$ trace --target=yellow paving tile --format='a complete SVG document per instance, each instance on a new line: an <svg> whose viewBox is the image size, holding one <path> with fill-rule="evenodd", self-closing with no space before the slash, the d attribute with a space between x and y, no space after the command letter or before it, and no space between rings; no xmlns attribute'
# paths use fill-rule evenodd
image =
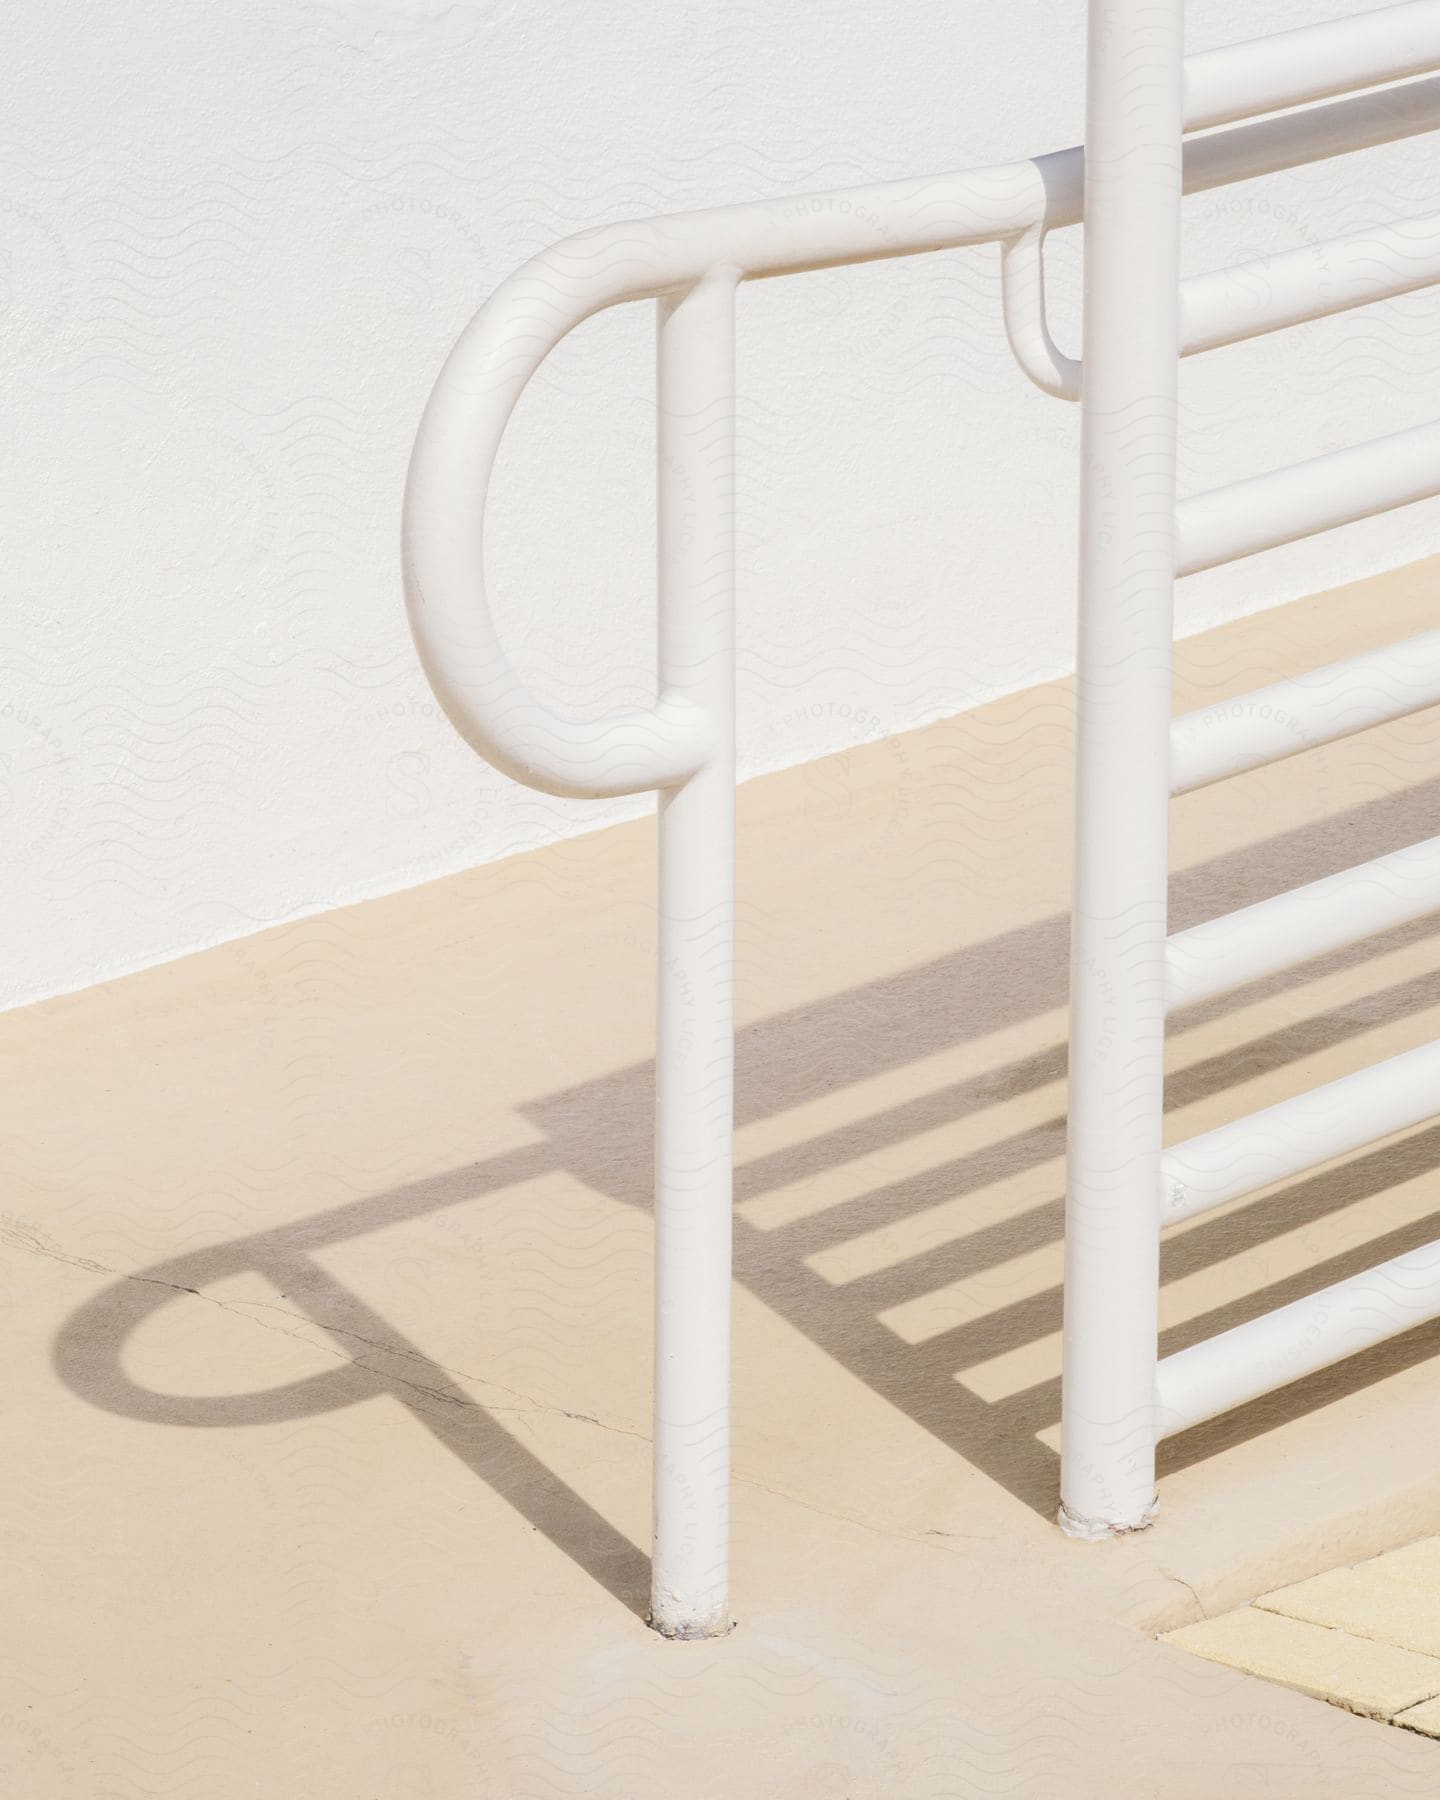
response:
<svg viewBox="0 0 1440 1800"><path fill-rule="evenodd" d="M1259 1608L1440 1659L1440 1593L1412 1587L1361 1566L1334 1570L1259 1597L1254 1604Z"/></svg>
<svg viewBox="0 0 1440 1800"><path fill-rule="evenodd" d="M1164 1641L1214 1662L1293 1688L1366 1716L1387 1720L1440 1694L1440 1659L1318 1626L1256 1607L1248 1607L1166 1633Z"/></svg>
<svg viewBox="0 0 1440 1800"><path fill-rule="evenodd" d="M1427 1736L1440 1737L1440 1697L1395 1715L1394 1723Z"/></svg>
<svg viewBox="0 0 1440 1800"><path fill-rule="evenodd" d="M1440 1537L1430 1537L1410 1544L1358 1565L1360 1569L1389 1580L1440 1594Z"/></svg>

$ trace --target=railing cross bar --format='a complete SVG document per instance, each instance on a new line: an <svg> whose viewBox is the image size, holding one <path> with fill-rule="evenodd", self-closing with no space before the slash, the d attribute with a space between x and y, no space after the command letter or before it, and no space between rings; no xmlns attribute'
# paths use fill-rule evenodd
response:
<svg viewBox="0 0 1440 1800"><path fill-rule="evenodd" d="M1171 727L1171 794L1179 795L1419 711L1440 702L1440 633L1439 629L1380 647L1177 717Z"/></svg>
<svg viewBox="0 0 1440 1800"><path fill-rule="evenodd" d="M1440 836L1346 869L1169 936L1166 948L1166 1006L1171 1011L1209 999L1440 910Z"/></svg>
<svg viewBox="0 0 1440 1800"><path fill-rule="evenodd" d="M1432 1242L1161 1359L1157 1372L1158 1434L1165 1438L1440 1317L1440 1242Z"/></svg>
<svg viewBox="0 0 1440 1800"><path fill-rule="evenodd" d="M1189 575L1430 497L1440 491L1440 421L1336 451L1189 498L1178 505L1176 574Z"/></svg>
<svg viewBox="0 0 1440 1800"><path fill-rule="evenodd" d="M1400 79L1440 67L1440 4L1435 0L1410 0L1375 11L1302 27L1192 55L1184 63L1185 129L1195 131Z"/></svg>
<svg viewBox="0 0 1440 1800"><path fill-rule="evenodd" d="M1183 1221L1420 1123L1440 1112L1440 1044L1440 1040L1387 1059L1180 1143L1161 1156L1157 1188L1161 1224Z"/></svg>

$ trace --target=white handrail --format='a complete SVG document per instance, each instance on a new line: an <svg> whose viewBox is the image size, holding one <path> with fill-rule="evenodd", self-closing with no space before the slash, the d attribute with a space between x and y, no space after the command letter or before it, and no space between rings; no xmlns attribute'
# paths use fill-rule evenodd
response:
<svg viewBox="0 0 1440 1800"><path fill-rule="evenodd" d="M1038 159L975 172L608 226L555 245L504 283L458 341L432 392L413 451L404 509L404 563L411 628L427 675L448 716L473 748L516 778L554 794L601 795L660 789L657 1022L655 1431L651 1623L670 1638L705 1637L728 1629L729 1339L733 1050L733 602L730 541L733 498L733 303L739 281L999 239L1078 206L1079 156L1066 152L1047 167ZM659 699L654 707L589 724L565 719L524 688L501 646L486 601L483 524L489 482L504 429L530 376L569 330L605 307L650 296L659 299Z"/></svg>
<svg viewBox="0 0 1440 1800"><path fill-rule="evenodd" d="M1039 220L1068 183L1031 160L964 175L894 183L607 226L570 238L538 256L501 285L458 340L431 393L412 452L404 509L404 567L411 628L430 683L455 728L486 760L527 784L558 795L607 796L673 786L697 772L709 754L714 726L674 691L663 691L656 706L589 724L565 719L526 690L504 652L489 612L483 554L483 511L498 448L515 405L535 370L567 334L584 320L616 304L688 289L713 268L734 268L739 278L762 277L995 240Z"/></svg>
<svg viewBox="0 0 1440 1800"><path fill-rule="evenodd" d="M1177 357L1440 279L1440 218L1405 221L1330 245L1333 279L1317 283L1306 252L1179 282L1180 196L1440 128L1440 78L1365 93L1350 90L1440 67L1440 0L1425 0L1183 60L1179 0L1109 0L1091 7L1086 146L977 170L601 226L551 247L504 282L463 333L437 379L417 435L406 489L403 560L411 629L431 686L462 737L498 767L541 791L585 797L660 791L653 1624L673 1638L728 1629L728 1377L733 1046L733 336L736 287L747 281L994 242L1001 246L1005 322L1020 367L1050 393L1082 401L1079 719L1061 1523L1079 1536L1136 1528L1154 1513L1154 1444L1234 1378L1214 1375L1231 1335L1157 1363L1158 1227L1165 1002L1219 989L1204 967L1209 944L1226 943L1230 969L1273 970L1299 941L1327 948L1343 940L1355 882L1395 879L1389 898L1363 902L1365 926L1404 916L1431 892L1427 845L1166 940L1166 819L1170 793L1292 751L1296 734L1226 728L1196 749L1197 718L1170 723L1171 602L1175 576L1440 490L1440 425L1424 428L1175 504ZM504 430L529 377L570 330L606 307L645 298L657 301L659 663L655 703L589 722L567 718L522 683L496 632L487 597L483 532L489 483ZM1337 698L1306 699L1305 677L1284 685L1311 743L1440 697L1436 676L1415 640L1418 685L1366 699L1373 660L1353 659ZM1045 324L1043 241L1083 218L1086 226L1084 356L1068 358ZM1348 1079L1371 1127L1415 1108L1417 1088L1395 1065L1432 1070L1420 1052ZM1212 1134L1167 1154L1163 1167L1219 1191L1193 1163L1221 1142ZM1270 298L1251 312L1235 289L1263 269ZM1183 132L1245 117L1253 120L1183 142ZM1224 1129L1243 1147L1254 1120Z"/></svg>

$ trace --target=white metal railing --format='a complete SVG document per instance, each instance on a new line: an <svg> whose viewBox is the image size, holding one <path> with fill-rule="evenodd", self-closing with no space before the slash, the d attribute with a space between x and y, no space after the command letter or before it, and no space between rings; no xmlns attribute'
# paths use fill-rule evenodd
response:
<svg viewBox="0 0 1440 1800"><path fill-rule="evenodd" d="M1440 5L1412 3L1184 61L1179 7L1092 7L1087 102L1076 867L1073 918L1061 1524L1075 1536L1096 1537L1146 1524L1156 1506L1155 1451L1158 1440L1440 1313L1440 1250L1411 1255L1160 1361L1157 1348L1159 1230L1440 1113L1440 1044L1413 1051L1165 1150L1161 1147L1166 1012L1440 907L1440 854L1421 844L1173 936L1167 935L1168 806L1171 795L1440 698L1430 638L1361 657L1217 709L1171 722L1171 618L1174 578L1440 492L1440 426L1425 426L1175 502L1176 358L1432 281L1429 220L1402 221L1316 251L1310 265L1289 254L1239 272L1263 275L1264 305L1247 310L1226 271L1181 282L1178 259L1183 131L1440 66ZM1401 113L1432 83L1423 81L1378 96ZM1292 115L1292 128L1325 131L1323 107Z"/></svg>
<svg viewBox="0 0 1440 1800"><path fill-rule="evenodd" d="M1174 578L1440 491L1440 426L1426 426L1176 503L1177 358L1440 280L1440 215L1395 223L1321 247L1181 282L1178 270L1180 196L1440 127L1440 79L1353 92L1440 68L1440 0L1420 0L1187 59L1177 2L1111 0L1091 6L1085 146L982 169L603 226L552 246L503 283L456 343L431 395L415 443L405 502L405 575L411 626L426 673L453 724L479 753L523 783L565 796L660 792L652 1623L668 1636L701 1637L727 1629L734 783L733 504L734 304L745 281L985 243L1001 245L1005 323L1018 361L1041 387L1082 403L1077 780L1061 1525L1081 1537L1137 1528L1154 1513L1154 1448L1161 1437L1440 1312L1440 1248L1412 1256L1157 1362L1159 1227L1440 1111L1440 1049L1416 1051L1162 1153L1165 1012L1440 906L1440 849L1424 844L1167 938L1167 803L1177 793L1440 701L1440 631L1171 722ZM658 693L654 705L586 724L566 719L522 686L497 639L486 600L482 526L490 473L509 415L534 370L576 324L611 305L653 297L657 304ZM1044 322L1044 237L1085 220L1084 342L1078 362L1057 349ZM1265 274L1265 305L1249 303L1255 271Z"/></svg>

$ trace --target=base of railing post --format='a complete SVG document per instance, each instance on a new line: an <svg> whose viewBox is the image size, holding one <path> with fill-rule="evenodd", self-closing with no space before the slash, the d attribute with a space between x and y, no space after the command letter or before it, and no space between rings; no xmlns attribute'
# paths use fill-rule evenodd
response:
<svg viewBox="0 0 1440 1800"><path fill-rule="evenodd" d="M1146 1509L1132 1522L1114 1522L1109 1520L1085 1518L1072 1513L1062 1501L1057 1511L1057 1522L1063 1534L1078 1541L1097 1542L1111 1537L1128 1535L1147 1529L1158 1515L1159 1503L1158 1493Z"/></svg>
<svg viewBox="0 0 1440 1800"><path fill-rule="evenodd" d="M676 1599L671 1604L663 1604L652 1594L652 1608L646 1618L647 1625L660 1636L671 1641L700 1641L728 1636L736 1627L737 1621L730 1615L728 1607L723 1607L711 1617L697 1618L684 1601Z"/></svg>

